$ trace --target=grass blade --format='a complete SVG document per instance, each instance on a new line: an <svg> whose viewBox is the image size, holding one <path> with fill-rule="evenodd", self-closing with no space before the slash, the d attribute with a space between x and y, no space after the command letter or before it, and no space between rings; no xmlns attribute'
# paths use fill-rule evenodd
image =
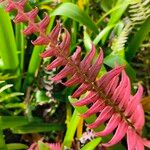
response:
<svg viewBox="0 0 150 150"><path fill-rule="evenodd" d="M74 112L70 121L70 123L67 130L64 138L63 145L64 146L68 148L70 148L72 143L75 132L77 128L78 122L79 124L80 117L78 112L76 111L78 110L74 110Z"/></svg>
<svg viewBox="0 0 150 150"><path fill-rule="evenodd" d="M7 150L7 149L4 138L3 132L0 127L0 150Z"/></svg>
<svg viewBox="0 0 150 150"><path fill-rule="evenodd" d="M27 145L18 143L10 143L12 144L7 144L7 149L10 150L18 150L27 149L29 147Z"/></svg>
<svg viewBox="0 0 150 150"><path fill-rule="evenodd" d="M30 133L47 132L52 131L59 131L64 129L64 126L61 124L57 124L43 123L30 123L30 124L18 127L12 129L13 133L23 134Z"/></svg>
<svg viewBox="0 0 150 150"><path fill-rule="evenodd" d="M13 92L15 93L12 93L5 95L0 98L0 102L6 101L7 99L7 101L11 100L11 98L24 95L24 93L17 92Z"/></svg>
<svg viewBox="0 0 150 150"><path fill-rule="evenodd" d="M25 38L23 34L22 33L22 32L24 28L24 24L22 23L18 24L16 24L15 27L16 34L15 32L16 40L17 47L19 54L19 60L20 64L19 62L20 67L20 71L23 72L24 64L24 55L25 51L24 53L25 47Z"/></svg>
<svg viewBox="0 0 150 150"><path fill-rule="evenodd" d="M102 138L96 138L94 139L88 143L82 148L80 149L83 150L93 150L97 147L100 142L101 142Z"/></svg>

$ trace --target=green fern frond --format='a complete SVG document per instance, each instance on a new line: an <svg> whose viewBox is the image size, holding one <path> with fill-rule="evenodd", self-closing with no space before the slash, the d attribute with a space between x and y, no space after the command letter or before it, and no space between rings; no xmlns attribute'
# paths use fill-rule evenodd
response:
<svg viewBox="0 0 150 150"><path fill-rule="evenodd" d="M12 79L16 79L18 77L16 75L6 74L0 73L0 81L4 81Z"/></svg>
<svg viewBox="0 0 150 150"><path fill-rule="evenodd" d="M0 102L9 101L10 99L15 97L24 95L24 94L19 92L16 92L12 93L5 95L1 97L0 98Z"/></svg>
<svg viewBox="0 0 150 150"><path fill-rule="evenodd" d="M0 81L0 103L15 97L19 96L24 95L23 93L19 92L14 92L8 93L6 90L10 89L13 85L14 84L6 84L5 81Z"/></svg>
<svg viewBox="0 0 150 150"><path fill-rule="evenodd" d="M142 0L144 1L140 0L142 1L136 1L131 4L130 3L129 10L129 16L128 21L124 23L125 25L122 31L118 37L113 40L112 47L111 47L113 51L113 53L115 53L119 51L124 49L125 45L126 41L127 42L129 34L130 34L132 30L132 33L135 28L137 31L139 26L143 24L146 19L150 16L150 0L144 0L146 1ZM148 42L143 46L149 47L150 44Z"/></svg>
<svg viewBox="0 0 150 150"><path fill-rule="evenodd" d="M143 0L138 2L132 3L129 7L129 12L128 10L129 14L129 17L133 25L133 26L142 24L150 15L150 0Z"/></svg>
<svg viewBox="0 0 150 150"><path fill-rule="evenodd" d="M125 44L128 39L128 35L129 35L132 29L132 23L129 19L126 23L126 24L123 29L119 36L115 39L114 40L112 44L112 47L111 47L114 53L118 52L119 51L124 49Z"/></svg>
<svg viewBox="0 0 150 150"><path fill-rule="evenodd" d="M8 84L0 88L0 93L1 93L6 90L13 86L12 84Z"/></svg>

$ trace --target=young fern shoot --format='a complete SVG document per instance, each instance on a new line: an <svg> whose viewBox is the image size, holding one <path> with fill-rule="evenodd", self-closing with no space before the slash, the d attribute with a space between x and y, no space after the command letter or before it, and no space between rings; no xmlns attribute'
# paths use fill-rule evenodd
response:
<svg viewBox="0 0 150 150"><path fill-rule="evenodd" d="M78 46L76 50L71 56L69 51L70 45L70 35L67 29L63 28L58 21L56 25L52 31L48 34L46 34L46 29L50 21L49 17L45 12L45 16L43 20L39 22L34 22L38 12L38 8L35 8L29 12L25 12L24 7L26 3L26 0L20 0L16 2L12 0L8 0L8 3L6 7L6 11L17 10L17 14L14 20L15 23L24 22L28 24L27 28L22 32L27 35L34 33L38 33L38 38L34 41L31 42L35 45L46 45L46 50L41 54L41 58L52 57L56 58L47 66L48 71L58 67L63 66L63 69L55 76L51 80L58 82L62 82L63 77L69 79L63 83L66 86L80 85L71 97L78 98L83 94L89 91L88 95L84 98L72 104L78 107L91 104L89 109L85 113L80 115L84 118L87 118L93 114L98 114L97 119L92 123L88 125L89 128L94 129L101 125L103 123L107 121L106 128L102 131L95 133L98 136L106 136L116 130L114 135L111 140L107 143L102 143L103 146L108 147L117 144L125 135L127 139L128 150L143 150L145 145L150 148L150 141L149 141L142 137L142 131L144 124L144 112L140 100L142 96L143 90L142 86L140 85L135 95L131 95L130 85L130 81L127 75L124 70L124 66L117 66L102 77L98 79L97 78L98 73L103 63L103 53L101 49L98 57L94 63L93 61L96 50L93 44L89 53L81 60L81 48ZM59 38L62 32L64 32L65 36L64 38Z"/></svg>

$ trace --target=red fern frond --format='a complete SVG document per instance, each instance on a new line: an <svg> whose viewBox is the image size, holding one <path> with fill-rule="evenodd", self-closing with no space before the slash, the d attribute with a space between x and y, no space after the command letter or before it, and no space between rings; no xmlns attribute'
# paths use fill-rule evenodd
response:
<svg viewBox="0 0 150 150"><path fill-rule="evenodd" d="M37 33L39 34L38 38L34 41L32 41L33 44L42 45L47 45L46 51L41 54L41 58L52 57L56 58L47 66L47 70L51 70L56 67L65 66L57 75L52 78L53 81L60 82L64 78L69 79L63 84L66 86L80 85L71 97L78 98L83 94L89 91L88 95L84 98L72 104L75 106L79 106L87 105L91 104L88 110L83 114L80 115L84 118L87 118L96 113L98 116L96 120L92 123L88 125L88 127L94 129L98 127L103 123L107 122L105 129L102 131L95 133L98 136L106 136L114 131L115 133L111 140L107 143L103 143L103 146L108 147L116 144L126 135L127 139L128 149L131 150L135 149L140 150L144 149L144 146L150 147L150 142L145 139L141 137L144 124L144 114L142 106L140 100L142 96L143 90L142 86L140 84L137 92L133 97L131 94L130 85L130 81L124 70L124 66L117 66L102 77L98 79L97 78L98 73L101 68L103 61L103 53L101 49L98 57L94 63L93 61L95 54L95 48L93 44L89 53L81 60L81 48L77 47L76 51L70 56L69 52L70 42L70 36L69 32L61 27L60 22L59 21L49 35L46 34L46 29L48 25L50 20L46 13L43 20L37 23L35 20L38 11L37 7L29 12L24 12L24 8L26 1L22 0L15 2L13 0L9 0L8 4L6 8L7 11L17 10L17 15L14 20L16 23L21 22L27 22L28 24L27 28L24 30L24 34L28 35L32 33ZM59 36L60 36L62 31L66 35L60 40Z"/></svg>

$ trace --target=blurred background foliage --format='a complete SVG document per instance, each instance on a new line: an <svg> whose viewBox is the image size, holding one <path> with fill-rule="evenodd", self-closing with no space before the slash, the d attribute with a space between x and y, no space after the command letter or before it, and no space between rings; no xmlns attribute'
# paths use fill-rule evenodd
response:
<svg viewBox="0 0 150 150"><path fill-rule="evenodd" d="M42 60L39 55L45 48L41 46L34 46L31 44L31 40L35 39L36 34L26 37L21 33L25 26L24 24L14 24L12 20L14 17L14 13L9 14L4 11L4 2L0 6L0 149L25 149L33 143L39 140L50 143L57 142L62 143L64 149L78 149L87 150L87 146L91 150L100 148L99 143L103 140L107 140L111 137L103 138L95 138L93 133L87 129L83 120L79 117L79 113L86 111L86 107L78 110L70 105L70 101L75 101L68 97L76 87L65 87L59 84L54 84L50 79L59 70L46 71L45 66L52 60L48 59ZM144 87L144 93L142 102L145 112L146 123L144 135L148 138L150 135L147 134L150 129L150 43L150 0L77 0L30 0L26 7L26 11L36 6L40 9L40 10L38 19L42 18L45 11L49 14L51 21L47 32L50 32L57 20L61 20L64 26L68 29L71 34L71 45L70 49L72 53L79 44L82 48L82 54L86 55L91 47L91 43L93 42L97 48L97 56L101 47L104 52L104 63L103 68L99 73L99 77L117 64L121 65L125 64L126 65L125 69L130 78L132 85L132 93L136 91L138 83L142 83ZM125 143L121 142L111 149L125 149ZM90 120L86 120L88 123L96 117L92 116Z"/></svg>

